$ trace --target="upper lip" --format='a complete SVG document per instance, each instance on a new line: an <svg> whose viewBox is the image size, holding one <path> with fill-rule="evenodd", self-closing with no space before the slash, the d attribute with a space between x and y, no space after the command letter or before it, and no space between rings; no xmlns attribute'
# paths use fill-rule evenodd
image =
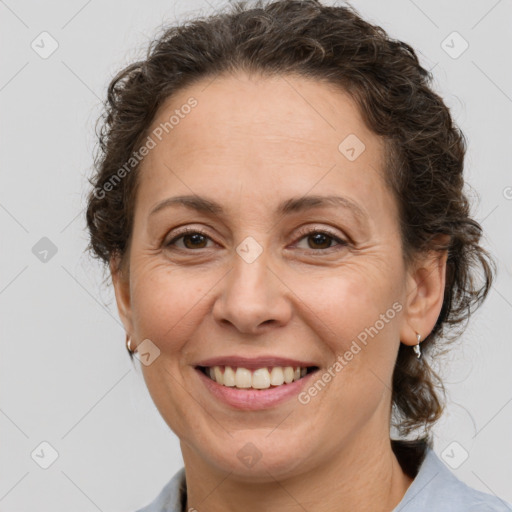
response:
<svg viewBox="0 0 512 512"><path fill-rule="evenodd" d="M303 361L294 359L271 356L265 356L254 358L235 356L220 356L199 361L194 365L204 367L223 366L240 367L250 369L256 369L266 367L285 367L289 366L294 367L307 367L318 366L315 362L309 361Z"/></svg>

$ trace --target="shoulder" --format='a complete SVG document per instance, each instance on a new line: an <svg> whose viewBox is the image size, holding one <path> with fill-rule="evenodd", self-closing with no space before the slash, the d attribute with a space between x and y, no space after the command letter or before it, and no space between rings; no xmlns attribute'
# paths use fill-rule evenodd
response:
<svg viewBox="0 0 512 512"><path fill-rule="evenodd" d="M478 491L468 486L457 478L438 457L430 447L426 447L424 457L418 472L412 483L401 501L392 512L423 512L435 510L437 512L512 512L512 506L498 497Z"/></svg>
<svg viewBox="0 0 512 512"><path fill-rule="evenodd" d="M184 508L186 500L186 492L185 469L181 468L163 488L157 497L148 505L143 508L136 511L137 512L181 512Z"/></svg>

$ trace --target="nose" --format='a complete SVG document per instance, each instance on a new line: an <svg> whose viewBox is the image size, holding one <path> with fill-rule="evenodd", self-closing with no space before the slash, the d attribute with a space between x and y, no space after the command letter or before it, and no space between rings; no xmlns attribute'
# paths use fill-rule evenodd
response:
<svg viewBox="0 0 512 512"><path fill-rule="evenodd" d="M268 266L266 258L261 255L254 261L250 263L245 261L235 253L233 268L222 281L222 288L213 308L213 318L223 326L232 326L242 333L256 334L272 328L281 327L288 323L292 314L292 305L289 299L289 290L274 271Z"/></svg>

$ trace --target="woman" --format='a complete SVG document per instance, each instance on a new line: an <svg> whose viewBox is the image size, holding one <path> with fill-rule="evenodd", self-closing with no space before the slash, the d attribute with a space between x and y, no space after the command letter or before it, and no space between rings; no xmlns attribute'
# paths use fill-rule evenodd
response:
<svg viewBox="0 0 512 512"><path fill-rule="evenodd" d="M432 350L484 300L493 279L493 262L480 245L481 227L471 218L463 187L464 140L441 99L428 87L429 76L408 44L390 39L383 30L362 20L352 8L323 6L319 1L279 1L250 7L238 4L228 12L169 29L151 45L147 58L124 69L111 83L87 213L92 252L109 266L130 355L137 353L150 394L165 421L179 438L185 465L144 512L193 510L428 511L509 510L503 500L472 490L454 477L433 452L429 429L441 414L440 382L428 364ZM390 426L394 424L404 437L417 431L416 441L391 440ZM483 287L475 285L473 272L484 272Z"/></svg>

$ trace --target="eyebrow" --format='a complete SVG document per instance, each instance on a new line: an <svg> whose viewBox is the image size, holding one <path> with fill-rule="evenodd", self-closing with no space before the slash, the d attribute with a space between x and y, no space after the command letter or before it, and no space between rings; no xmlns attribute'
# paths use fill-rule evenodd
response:
<svg viewBox="0 0 512 512"><path fill-rule="evenodd" d="M346 197L331 195L327 196L317 195L308 195L303 197L291 198L280 203L274 212L278 215L288 215L292 213L296 213L319 207L341 207L350 210L359 222L364 222L368 220L368 215L357 203ZM212 214L218 216L224 216L225 212L223 208L219 203L201 196L193 195L182 195L168 198L156 204L149 214L151 216L165 208L173 206L182 206L203 213Z"/></svg>

